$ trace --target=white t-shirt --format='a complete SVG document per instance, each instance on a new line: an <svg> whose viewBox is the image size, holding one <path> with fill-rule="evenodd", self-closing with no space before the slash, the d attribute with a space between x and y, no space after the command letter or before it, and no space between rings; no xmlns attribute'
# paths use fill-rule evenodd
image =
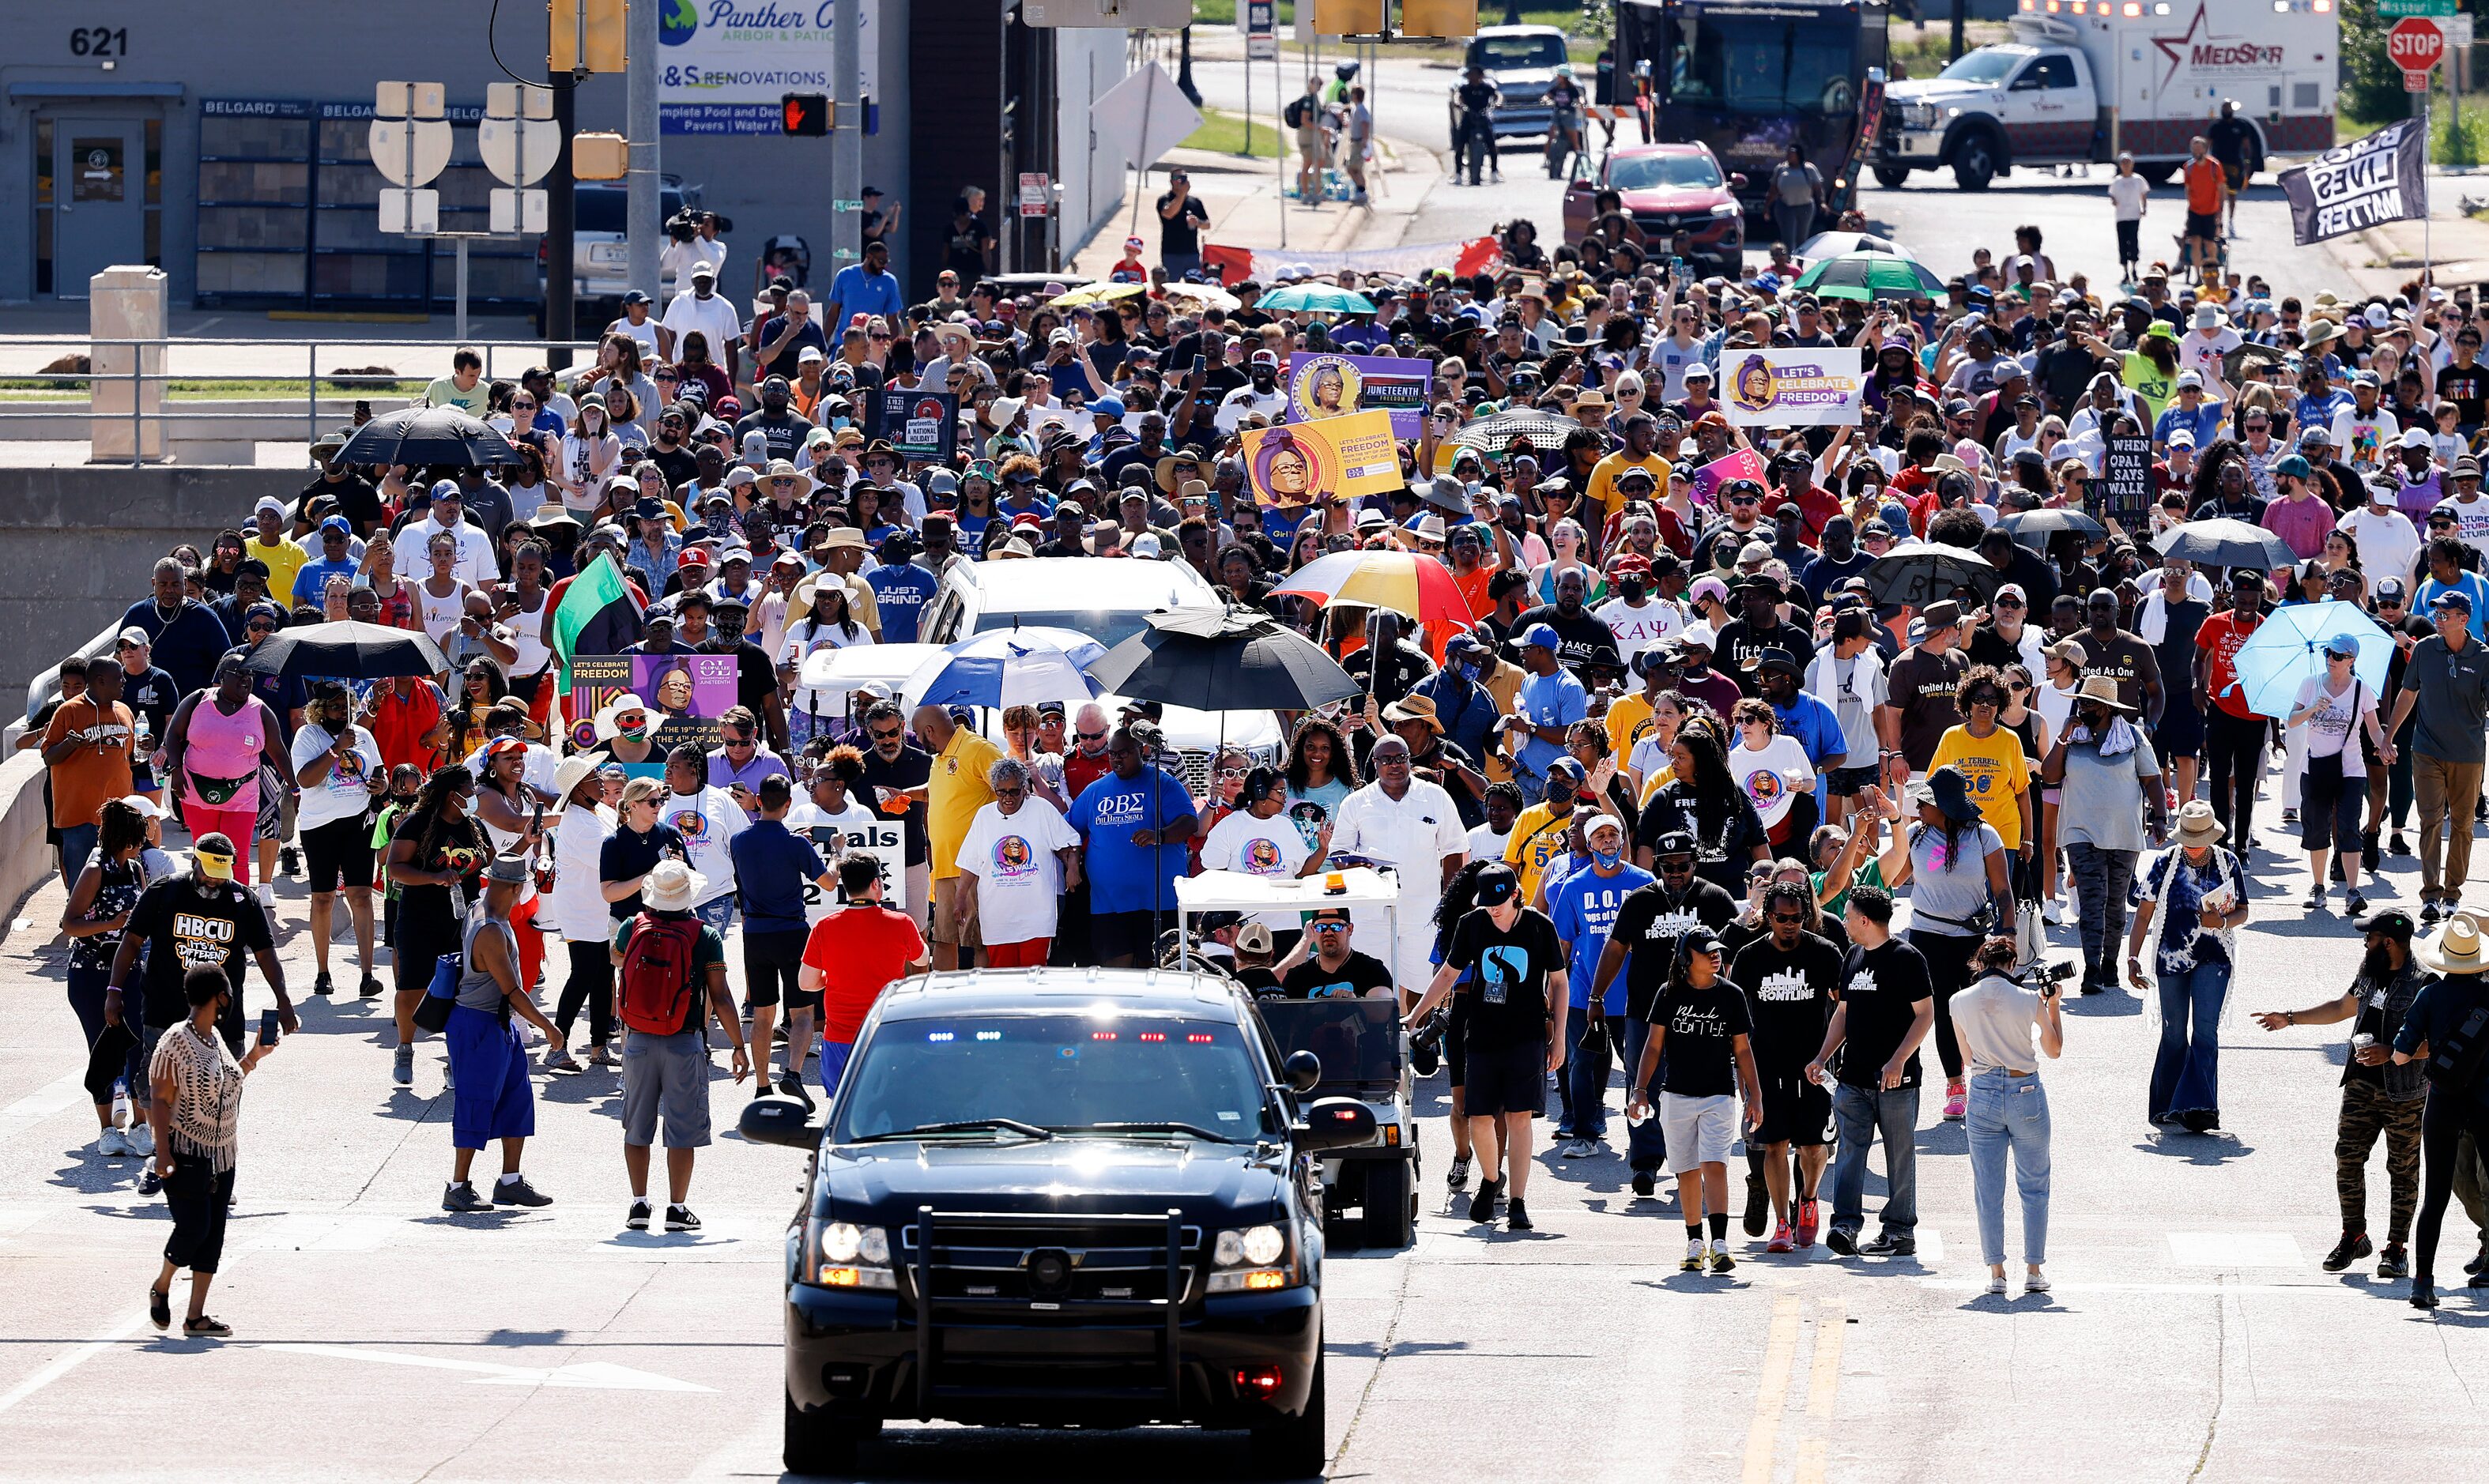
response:
<svg viewBox="0 0 2489 1484"><path fill-rule="evenodd" d="M458 541L459 555L452 568L453 575L473 585L500 579L498 560L491 538L478 527L463 521L454 528L441 527L429 514L423 521L408 523L393 539L396 570L405 581L419 583L429 578L433 570L428 554L429 543L437 535L448 530Z"/></svg>
<svg viewBox="0 0 2489 1484"><path fill-rule="evenodd" d="M2489 497L2482 497L2467 502L2450 496L2440 505L2455 514L2458 536L2479 553L2489 556ZM2400 572L2409 570L2408 564L2380 568L2363 545L2361 552L2362 566L2369 569Z"/></svg>
<svg viewBox="0 0 2489 1484"><path fill-rule="evenodd" d="M611 322L606 328L606 333L627 335L640 345L643 362L653 363L659 358L656 331L659 322L651 317L634 326L626 314Z"/></svg>
<svg viewBox="0 0 2489 1484"><path fill-rule="evenodd" d="M2208 382L2220 374L2223 357L2242 344L2242 337L2233 329L2223 327L2209 333L2191 328L2180 337L2179 343L2181 370L2197 370Z"/></svg>
<svg viewBox="0 0 2489 1484"><path fill-rule="evenodd" d="M1244 418L1256 413L1273 417L1285 406L1285 394L1275 386L1270 393L1258 392L1250 383L1228 392L1221 400L1215 414L1215 424L1221 433L1233 433L1241 426Z"/></svg>
<svg viewBox="0 0 2489 1484"><path fill-rule="evenodd" d="M747 816L726 789L704 785L695 795L668 794L661 803L659 818L683 836L691 867L705 878L706 888L693 905L704 905L735 891L735 875L730 845L731 839L749 826Z"/></svg>
<svg viewBox="0 0 2489 1484"><path fill-rule="evenodd" d="M2377 694L2354 677L2349 688L2338 694L2332 693L2327 675L2319 673L2303 682L2294 699L2293 713L2321 699L2324 706L2302 722L2305 733L2304 756L2310 759L2340 756L2344 777L2365 779L2363 750L2351 740L2354 732L2364 726L2363 718L2375 713Z"/></svg>
<svg viewBox="0 0 2489 1484"><path fill-rule="evenodd" d="M2390 505L2381 508L2371 503L2354 510L2337 521L2337 528L2357 544L2362 570L2375 574L2401 575L2410 573L2423 544L2419 533L2408 516ZM2489 499L2477 502L2483 521L2476 546L2489 541ZM2458 521L2462 507L2457 503Z"/></svg>
<svg viewBox="0 0 2489 1484"><path fill-rule="evenodd" d="M367 786L369 779L384 775L383 758L372 735L361 727L349 727L355 744L347 756L337 762L318 784L303 788L298 810L298 832L307 832L343 818L359 817L368 810L372 796ZM306 723L298 732L292 749L292 763L298 774L331 746L336 736L317 724Z"/></svg>
<svg viewBox="0 0 2489 1484"><path fill-rule="evenodd" d="M1241 809L1222 817L1206 838L1200 856L1203 870L1230 870L1266 878L1292 879L1300 872L1312 852L1284 810L1265 820ZM1295 930L1301 926L1300 915L1293 911L1256 913L1253 918L1275 930Z"/></svg>
<svg viewBox="0 0 2489 1484"><path fill-rule="evenodd" d="M806 658L816 651L873 645L873 635L858 616L853 634L843 631L837 624L825 621L815 624L810 616L788 625L775 659L777 664L793 667L799 677ZM792 714L838 715L842 709L843 696L837 691L799 686L795 687L788 708Z"/></svg>
<svg viewBox="0 0 2489 1484"><path fill-rule="evenodd" d="M1651 596L1638 609L1617 596L1594 610L1594 616L1607 625L1615 637L1620 658L1629 665L1636 656L1688 626L1681 613L1673 603Z"/></svg>
<svg viewBox="0 0 2489 1484"><path fill-rule="evenodd" d="M1729 752L1728 768L1749 796L1762 824L1768 829L1786 818L1797 791L1812 786L1813 771L1803 747L1791 737L1777 734L1760 751L1750 749L1741 744Z"/></svg>
<svg viewBox="0 0 2489 1484"><path fill-rule="evenodd" d="M724 293L714 293L704 301L687 285L667 307L663 322L664 328L674 334L676 357L681 357L683 336L694 329L705 334L710 359L723 363L727 348L742 336L742 325L736 310Z"/></svg>
<svg viewBox="0 0 2489 1484"><path fill-rule="evenodd" d="M996 803L980 808L958 846L958 870L977 879L977 908L981 939L987 943L1008 944L1053 936L1057 922L1057 905L1062 890L1061 861L1055 852L1079 844L1079 838L1055 808L1041 798L1024 798L1017 812L1006 817Z"/></svg>
<svg viewBox="0 0 2489 1484"><path fill-rule="evenodd" d="M1509 842L1509 832L1497 834L1491 824L1481 824L1469 832L1467 842L1469 859L1473 861L1492 859L1501 860Z"/></svg>
<svg viewBox="0 0 2489 1484"><path fill-rule="evenodd" d="M2107 192L2112 202L2114 219L2118 221L2139 221L2146 212L2151 184L2139 174L2113 176L2107 186Z"/></svg>

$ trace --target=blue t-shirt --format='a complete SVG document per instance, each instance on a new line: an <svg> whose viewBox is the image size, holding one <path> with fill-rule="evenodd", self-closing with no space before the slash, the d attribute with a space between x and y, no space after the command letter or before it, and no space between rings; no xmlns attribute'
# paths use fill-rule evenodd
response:
<svg viewBox="0 0 2489 1484"><path fill-rule="evenodd" d="M333 562L315 558L300 568L291 601L294 606L323 607L326 585L329 577L344 577L352 585L358 573L358 563L350 558Z"/></svg>
<svg viewBox="0 0 2489 1484"><path fill-rule="evenodd" d="M889 271L871 275L860 262L844 268L834 277L829 296L836 305L842 330L847 318L855 314L881 315L894 321L904 312L898 277Z"/></svg>
<svg viewBox="0 0 2489 1484"><path fill-rule="evenodd" d="M1774 702L1778 732L1798 742L1811 762L1819 772L1828 756L1846 754L1846 740L1842 731L1837 714L1819 699L1802 691L1794 696L1792 705L1786 709Z"/></svg>
<svg viewBox="0 0 2489 1484"><path fill-rule="evenodd" d="M2194 414L2188 413L2174 398L2156 422L2153 437L2155 443L2165 445L2171 433L2182 427L2192 433L2199 448L2207 447L2220 435L2226 425L2227 404L2208 398L2202 401Z"/></svg>
<svg viewBox="0 0 2489 1484"><path fill-rule="evenodd" d="M1549 914L1559 939L1567 945L1568 1002L1574 1010L1586 1010L1588 990L1626 895L1656 880L1652 873L1627 863L1615 875L1601 875L1593 865L1572 870L1547 892ZM1625 1005L1625 974L1615 977L1602 1002L1603 1014L1622 1015Z"/></svg>
<svg viewBox="0 0 2489 1484"><path fill-rule="evenodd" d="M1161 769L1146 766L1139 776L1129 781L1111 772L1092 783L1074 801L1067 821L1085 836L1084 872L1091 883L1091 905L1094 912L1171 911L1175 903L1172 881L1185 872L1189 855L1183 842L1147 848L1131 842L1136 830L1163 828L1196 813L1193 802L1181 781Z"/></svg>
<svg viewBox="0 0 2489 1484"><path fill-rule="evenodd" d="M1533 725L1565 728L1588 718L1588 692L1579 680L1560 667L1548 675L1531 675L1523 680L1515 698L1516 712ZM1533 780L1542 780L1547 770L1566 750L1532 734L1522 746L1518 758L1522 770Z"/></svg>
<svg viewBox="0 0 2489 1484"><path fill-rule="evenodd" d="M789 832L782 821L763 818L753 823L729 841L730 854L735 869L736 893L744 918L745 932L799 932L807 929L803 885L817 880L827 870L812 842Z"/></svg>
<svg viewBox="0 0 2489 1484"><path fill-rule="evenodd" d="M875 591L881 625L881 643L916 643L922 611L937 591L939 580L930 571L911 562L883 566L867 576L866 581Z"/></svg>
<svg viewBox="0 0 2489 1484"><path fill-rule="evenodd" d="M2421 581L2415 596L2413 612L2429 613L2436 596L2442 592L2460 591L2471 601L2469 627L2474 641L2489 641L2489 584L2478 573L2461 572L2453 584L2441 583L2432 576Z"/></svg>

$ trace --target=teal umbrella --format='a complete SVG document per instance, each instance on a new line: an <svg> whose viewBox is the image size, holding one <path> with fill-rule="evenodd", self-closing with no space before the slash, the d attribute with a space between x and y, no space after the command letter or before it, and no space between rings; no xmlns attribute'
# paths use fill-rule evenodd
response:
<svg viewBox="0 0 2489 1484"><path fill-rule="evenodd" d="M2356 647L2352 671L2372 696L2381 692L2395 646L2395 639L2355 604L2327 599L2318 603L2286 605L2271 612L2234 656L2235 688L2251 711L2266 717L2287 718L2300 687L2306 679L2325 672L2326 661L2322 651L2328 642L2337 637L2349 639Z"/></svg>
<svg viewBox="0 0 2489 1484"><path fill-rule="evenodd" d="M1257 302L1256 307L1264 311L1287 311L1342 314L1366 314L1375 312L1376 306L1362 295L1331 285L1316 282L1302 282L1266 293Z"/></svg>
<svg viewBox="0 0 2489 1484"><path fill-rule="evenodd" d="M1859 251L1817 262L1806 269L1793 283L1793 288L1812 292L1819 298L1867 300L1923 296L1940 299L1944 293L1943 281L1916 261L1900 255L1872 251Z"/></svg>

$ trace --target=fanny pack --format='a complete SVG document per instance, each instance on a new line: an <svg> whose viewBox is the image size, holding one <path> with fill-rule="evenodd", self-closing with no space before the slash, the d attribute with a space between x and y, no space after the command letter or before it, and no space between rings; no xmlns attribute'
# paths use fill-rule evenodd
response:
<svg viewBox="0 0 2489 1484"><path fill-rule="evenodd" d="M190 787L208 808L223 808L236 798L243 786L257 780L259 772L255 771L237 778L216 778L195 773L189 774Z"/></svg>

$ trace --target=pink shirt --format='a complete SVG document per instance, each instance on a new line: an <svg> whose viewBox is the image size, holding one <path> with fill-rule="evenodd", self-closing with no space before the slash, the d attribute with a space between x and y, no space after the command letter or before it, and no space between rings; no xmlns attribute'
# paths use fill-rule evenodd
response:
<svg viewBox="0 0 2489 1484"><path fill-rule="evenodd" d="M2277 536L2303 560L2322 555L2327 535L2335 528L2336 514L2325 500L2311 495L2303 499L2275 500L2266 506L2261 525Z"/></svg>
<svg viewBox="0 0 2489 1484"><path fill-rule="evenodd" d="M259 806L259 774L270 713L256 697L246 697L239 709L230 715L221 711L212 694L203 695L189 714L184 758L183 803L215 809L256 812ZM194 780L209 780L217 792L225 791L212 781L242 781L229 796L214 803L202 797Z"/></svg>

